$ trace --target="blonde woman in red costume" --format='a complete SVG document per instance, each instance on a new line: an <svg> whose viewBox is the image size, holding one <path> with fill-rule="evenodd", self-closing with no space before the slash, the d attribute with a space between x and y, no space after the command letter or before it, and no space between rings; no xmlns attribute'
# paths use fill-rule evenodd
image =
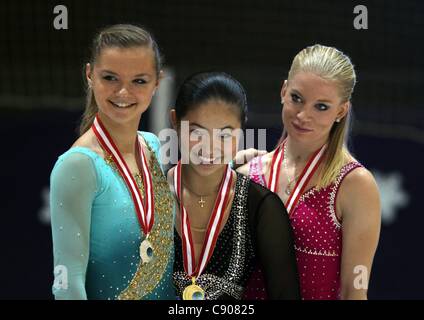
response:
<svg viewBox="0 0 424 320"><path fill-rule="evenodd" d="M250 176L252 180L265 186L277 193L286 205L295 237L295 245L302 299L366 299L368 283L373 259L379 239L381 214L379 192L373 175L351 155L347 147L347 133L352 106L350 101L356 80L355 70L349 58L337 49L320 45L315 45L304 49L295 56L286 81L281 89L282 115L284 130L283 135L275 150L263 156L257 157L237 170L242 173Z"/></svg>

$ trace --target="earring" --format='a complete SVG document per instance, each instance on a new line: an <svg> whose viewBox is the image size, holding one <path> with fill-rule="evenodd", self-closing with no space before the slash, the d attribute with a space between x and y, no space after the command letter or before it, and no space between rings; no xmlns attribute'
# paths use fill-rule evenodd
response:
<svg viewBox="0 0 424 320"><path fill-rule="evenodd" d="M340 123L341 119L340 118L336 118L335 122L338 123Z"/></svg>
<svg viewBox="0 0 424 320"><path fill-rule="evenodd" d="M284 99L281 99L281 104L284 104Z"/></svg>

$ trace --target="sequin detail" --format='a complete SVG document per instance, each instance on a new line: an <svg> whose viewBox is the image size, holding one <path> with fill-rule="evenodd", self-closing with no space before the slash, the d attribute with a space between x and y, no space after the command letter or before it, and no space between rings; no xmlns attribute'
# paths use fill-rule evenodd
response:
<svg viewBox="0 0 424 320"><path fill-rule="evenodd" d="M351 162L342 167L339 174L334 182L330 185L321 189L314 187L303 194L293 211L292 216L290 218L295 238L295 246L302 299L338 299L340 294L340 275L342 248L342 235L341 224L336 217L335 206L337 193L344 177L355 168L362 167L358 162Z"/></svg>
<svg viewBox="0 0 424 320"><path fill-rule="evenodd" d="M118 300L139 300L153 291L157 286L162 278L168 263L169 258L172 253L173 247L173 217L172 210L174 201L170 192L168 183L162 172L159 164L151 148L148 144L147 147L151 155L149 166L152 176L154 192L155 214L155 221L149 236L149 240L154 248L154 257L150 262L144 264L140 261L136 271L128 285L117 297ZM135 179L143 197L145 192L142 181L140 176L136 174ZM110 155L106 155L105 159L107 164L111 166L117 173L118 171ZM143 236L140 243L144 240Z"/></svg>
<svg viewBox="0 0 424 320"><path fill-rule="evenodd" d="M251 180L263 186L266 186L265 179L263 172L262 165L262 156L259 156L252 159L249 166L249 176Z"/></svg>
<svg viewBox="0 0 424 320"><path fill-rule="evenodd" d="M237 180L235 190L235 194L228 221L227 222L218 238L214 252L203 274L195 282L205 290L205 300L214 300L218 299L225 294L235 299L242 299L244 288L253 268L254 253L250 235L248 229L247 212L247 198L249 183L248 177L237 174ZM182 258L181 241L177 234L176 237L176 255L173 279L179 296L181 296L184 289L191 284L191 280L184 271L182 263Z"/></svg>

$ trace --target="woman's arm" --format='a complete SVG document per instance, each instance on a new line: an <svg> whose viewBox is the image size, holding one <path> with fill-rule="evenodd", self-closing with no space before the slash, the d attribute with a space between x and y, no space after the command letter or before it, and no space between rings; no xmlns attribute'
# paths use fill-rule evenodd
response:
<svg viewBox="0 0 424 320"><path fill-rule="evenodd" d="M298 276L297 266L294 249L294 245L291 227L287 212L280 198L276 194L269 192L262 200L255 215L256 219L256 243L257 253L264 275L269 299L300 299L299 281Z"/></svg>
<svg viewBox="0 0 424 320"><path fill-rule="evenodd" d="M92 203L96 190L96 181L95 170L90 158L82 153L73 153L63 158L59 159L54 168L51 175L50 190L51 223L53 240L55 281L52 289L56 299L87 299L85 287L85 278L89 255L89 241Z"/></svg>
<svg viewBox="0 0 424 320"><path fill-rule="evenodd" d="M343 236L341 270L341 299L367 299L367 291L373 259L375 254L379 238L381 219L380 199L377 185L371 173L364 168L358 168L348 174L341 184L337 200L340 208L342 223L342 234Z"/></svg>

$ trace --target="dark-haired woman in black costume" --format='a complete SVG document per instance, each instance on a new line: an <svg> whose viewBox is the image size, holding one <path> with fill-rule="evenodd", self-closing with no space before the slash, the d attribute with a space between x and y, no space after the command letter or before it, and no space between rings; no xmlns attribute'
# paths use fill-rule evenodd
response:
<svg viewBox="0 0 424 320"><path fill-rule="evenodd" d="M168 172L168 180L171 185L180 207L176 216L174 282L178 295L184 299L242 299L245 293L246 286L254 268L258 265L263 270L267 294L270 299L300 299L298 279L291 228L284 205L277 195L232 170L228 163L235 155L237 146L237 135L244 125L247 111L247 104L244 90L239 82L225 73L210 72L197 74L185 80L179 91L174 109L171 110L171 121L179 135L182 158L178 164Z"/></svg>

